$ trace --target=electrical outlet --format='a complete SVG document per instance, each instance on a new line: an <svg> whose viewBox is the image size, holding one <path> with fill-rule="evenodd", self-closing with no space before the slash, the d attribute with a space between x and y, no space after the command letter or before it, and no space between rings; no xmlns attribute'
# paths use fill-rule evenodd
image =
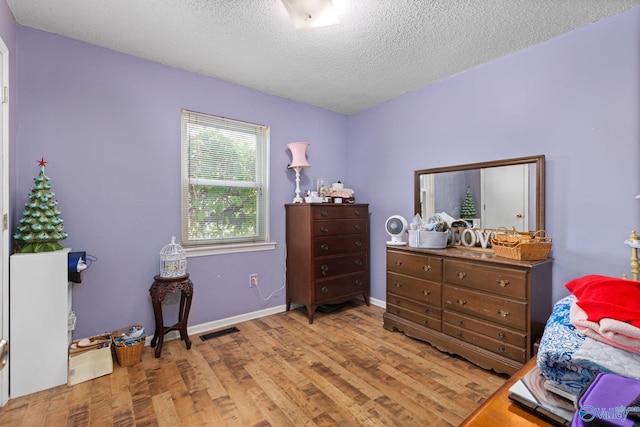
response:
<svg viewBox="0 0 640 427"><path fill-rule="evenodd" d="M250 287L256 287L258 284L258 275L256 274L252 274L249 276L250 280Z"/></svg>

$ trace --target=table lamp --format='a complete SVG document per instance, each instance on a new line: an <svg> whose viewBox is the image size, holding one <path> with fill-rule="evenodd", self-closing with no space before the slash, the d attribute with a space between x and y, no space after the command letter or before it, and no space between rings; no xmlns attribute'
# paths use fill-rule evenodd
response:
<svg viewBox="0 0 640 427"><path fill-rule="evenodd" d="M300 170L303 168L310 167L310 165L306 159L306 152L307 148L310 144L306 142L295 142L287 144L287 146L290 150L292 154L292 161L288 168L290 169L294 169L296 174L296 195L294 199L293 198L293 203L302 203L303 201L300 195Z"/></svg>

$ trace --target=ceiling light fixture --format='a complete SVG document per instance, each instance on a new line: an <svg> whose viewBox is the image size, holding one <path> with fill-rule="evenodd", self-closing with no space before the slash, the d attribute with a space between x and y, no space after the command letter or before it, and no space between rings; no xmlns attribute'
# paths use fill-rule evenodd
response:
<svg viewBox="0 0 640 427"><path fill-rule="evenodd" d="M312 28L333 25L339 23L338 18L332 0L282 0L283 3L293 22L296 29L305 28Z"/></svg>

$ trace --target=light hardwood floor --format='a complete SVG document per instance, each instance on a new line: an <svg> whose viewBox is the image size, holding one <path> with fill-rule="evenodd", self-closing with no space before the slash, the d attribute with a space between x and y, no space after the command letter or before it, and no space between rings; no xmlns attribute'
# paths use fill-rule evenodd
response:
<svg viewBox="0 0 640 427"><path fill-rule="evenodd" d="M333 314L317 313L313 324L309 324L304 308L237 324L239 332L204 341L192 335L193 346L188 352L181 340L168 341L164 345L161 358L155 360L151 347L144 348L142 363L122 368L115 362L112 374L70 387L62 386L11 400L0 412L0 425L5 426L242 426L438 426L457 425L505 381L506 377L479 368L459 358L440 352L429 345L382 328L382 308L355 303Z"/></svg>

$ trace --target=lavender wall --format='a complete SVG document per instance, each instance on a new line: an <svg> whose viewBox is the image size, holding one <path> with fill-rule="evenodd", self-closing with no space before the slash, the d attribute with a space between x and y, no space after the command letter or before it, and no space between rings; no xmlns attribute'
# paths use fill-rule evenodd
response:
<svg viewBox="0 0 640 427"><path fill-rule="evenodd" d="M309 158L312 167L303 172L303 188L314 187L313 177L340 179L356 191L358 201L370 203L372 218L372 297L385 300L384 220L393 213L413 217L413 170L418 169L539 154L547 155L547 229L554 238L554 297L561 297L566 280L587 273L619 275L628 271L629 249L621 243L639 223L640 203L633 197L640 192L639 143L640 7L405 95L371 109L348 117L21 26L17 26L18 102L11 105L17 121L17 144L12 163L17 190L12 202L12 224L18 221L41 155L51 162L47 168L70 237L63 243L77 250L85 250L99 258L74 288L74 307L78 316L77 337L136 323L153 326L148 287L158 268L158 250L180 231L179 192L179 110L184 108L271 125L271 233L278 246L275 251L205 257L189 259L189 269L197 289L189 324L203 323L264 308L247 285L249 273L258 273L265 294L281 286L284 274L284 204L291 201L294 185L292 174L285 169L290 157L285 144L297 140L310 141ZM284 295L274 299L268 307L284 304Z"/></svg>
<svg viewBox="0 0 640 427"><path fill-rule="evenodd" d="M151 331L154 323L148 289L159 269L159 251L175 235L180 237L180 108L188 109L271 126L271 222L271 239L277 243L277 250L241 254L188 258L188 270L195 285L195 295L189 320L190 326L284 304L284 293L263 306L248 285L250 273L258 273L264 295L284 285L284 204L292 202L295 187L294 174L285 167L292 161L286 144L295 141L309 141L308 159L312 167L303 171L302 188L312 188L311 175L346 176L346 116L305 105L25 27L18 26L19 93L17 162L12 166L17 175L17 195L13 203L13 225L21 217L22 209L38 171L36 160L42 157L49 161L46 171L58 200L69 238L61 243L76 250L85 250L99 259L84 274L83 283L74 286L74 309L79 319L75 335L81 337L140 322Z"/></svg>
<svg viewBox="0 0 640 427"><path fill-rule="evenodd" d="M633 199L640 191L640 78L640 6L626 12L408 94L349 117L349 181L359 189L359 196L372 204L372 297L385 299L385 244L384 221L393 213L413 217L413 170L418 169L541 154L546 155L546 227L553 239L554 272L553 277L554 299L564 295L563 283L575 276L594 273L618 276L629 271L629 249L623 242L632 230L640 227L640 201Z"/></svg>
<svg viewBox="0 0 640 427"><path fill-rule="evenodd" d="M434 178L433 186L435 190L434 205L434 213L439 213L443 212L454 218L461 218L462 214L462 206L465 200L467 188L471 189L477 216L480 217L480 207L477 202L480 200L481 188L481 177L480 170L457 171L437 174Z"/></svg>

